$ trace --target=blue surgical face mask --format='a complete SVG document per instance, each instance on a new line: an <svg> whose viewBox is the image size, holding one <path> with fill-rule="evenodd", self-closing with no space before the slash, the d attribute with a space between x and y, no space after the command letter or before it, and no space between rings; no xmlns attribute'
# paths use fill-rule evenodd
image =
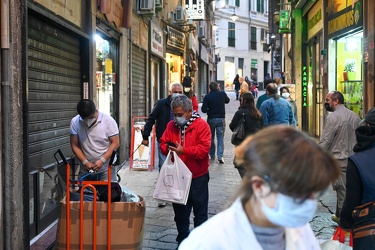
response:
<svg viewBox="0 0 375 250"><path fill-rule="evenodd" d="M182 126L183 126L189 121L183 116L179 117L175 117L174 119L177 124L177 125Z"/></svg>
<svg viewBox="0 0 375 250"><path fill-rule="evenodd" d="M267 219L272 223L283 227L290 228L301 227L310 222L315 214L317 207L317 203L315 199L308 199L299 205L293 197L290 197L280 193L277 193L276 204L274 208L267 207L262 197L260 200L262 204L262 209Z"/></svg>

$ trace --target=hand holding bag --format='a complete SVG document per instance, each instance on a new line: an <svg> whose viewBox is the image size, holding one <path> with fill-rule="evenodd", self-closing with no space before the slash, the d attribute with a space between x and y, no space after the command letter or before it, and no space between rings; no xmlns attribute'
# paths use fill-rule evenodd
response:
<svg viewBox="0 0 375 250"><path fill-rule="evenodd" d="M332 238L333 239L328 240L324 242L320 245L322 250L349 250L353 249L352 246L352 238L350 238L350 242L349 245L346 245L345 242L345 236L346 238L345 231L339 226L338 226Z"/></svg>
<svg viewBox="0 0 375 250"><path fill-rule="evenodd" d="M165 161L162 166L153 196L153 198L166 202L176 203L179 204L186 205L190 189L192 178L192 174L183 161L178 157L177 153L173 151L169 151ZM174 162L172 162L172 155L174 159Z"/></svg>
<svg viewBox="0 0 375 250"><path fill-rule="evenodd" d="M237 146L238 145L244 140L246 135L245 128L245 116L243 108L242 110L242 117L240 121L238 123L235 129L234 130L231 138L231 142L232 144Z"/></svg>

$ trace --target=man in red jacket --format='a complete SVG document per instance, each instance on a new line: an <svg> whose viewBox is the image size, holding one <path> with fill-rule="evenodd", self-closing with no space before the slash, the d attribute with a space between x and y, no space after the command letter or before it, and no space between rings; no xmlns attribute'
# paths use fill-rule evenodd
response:
<svg viewBox="0 0 375 250"><path fill-rule="evenodd" d="M190 215L192 208L194 213L194 227L197 227L207 220L208 216L208 189L209 175L208 171L209 163L209 159L208 155L211 143L211 132L209 126L206 121L201 118L197 113L193 112L192 102L186 95L179 95L172 100L171 106L174 116L174 120L169 122L165 131L160 140L160 147L163 154L166 156L169 150L176 152L180 158L186 165L192 173L192 180L188 200L186 205L173 204L173 207L175 215L174 219L176 223L178 234L176 240L179 244L189 235ZM172 143L176 144L173 146L168 146Z"/></svg>

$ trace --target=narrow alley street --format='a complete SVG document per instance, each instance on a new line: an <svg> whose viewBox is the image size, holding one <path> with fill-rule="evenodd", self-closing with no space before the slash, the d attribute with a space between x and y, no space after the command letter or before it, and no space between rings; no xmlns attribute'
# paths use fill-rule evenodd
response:
<svg viewBox="0 0 375 250"><path fill-rule="evenodd" d="M157 201L152 198L155 186L158 176L158 171L157 167L150 171L139 171L129 170L129 163L120 170L121 182L125 186L144 198L146 202L146 210L143 249L176 249L177 245L176 240L177 232L173 216L174 215L172 205L168 204L164 207L159 208ZM235 100L235 92L226 92L232 101L226 105L226 127L224 141L225 148L224 155L225 164L221 164L212 161L209 169L210 173L209 191L210 195L209 200L209 217L213 216L229 206L241 182L241 179L237 171L232 165L234 151L234 147L230 142L231 132L228 126L233 116L239 105L239 102ZM316 215L311 222L312 229L321 243L333 236L337 224L331 221L331 212L335 212L336 200L336 196L331 187L329 187L326 193L318 203L318 210ZM206 114L199 112L202 118L206 119ZM264 91L260 91L259 95L263 95Z"/></svg>

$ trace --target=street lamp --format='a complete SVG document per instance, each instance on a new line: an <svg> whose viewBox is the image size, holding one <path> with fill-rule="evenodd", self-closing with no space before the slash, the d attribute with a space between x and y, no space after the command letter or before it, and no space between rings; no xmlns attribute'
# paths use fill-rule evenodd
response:
<svg viewBox="0 0 375 250"><path fill-rule="evenodd" d="M235 13L231 15L230 19L234 22L239 18Z"/></svg>

